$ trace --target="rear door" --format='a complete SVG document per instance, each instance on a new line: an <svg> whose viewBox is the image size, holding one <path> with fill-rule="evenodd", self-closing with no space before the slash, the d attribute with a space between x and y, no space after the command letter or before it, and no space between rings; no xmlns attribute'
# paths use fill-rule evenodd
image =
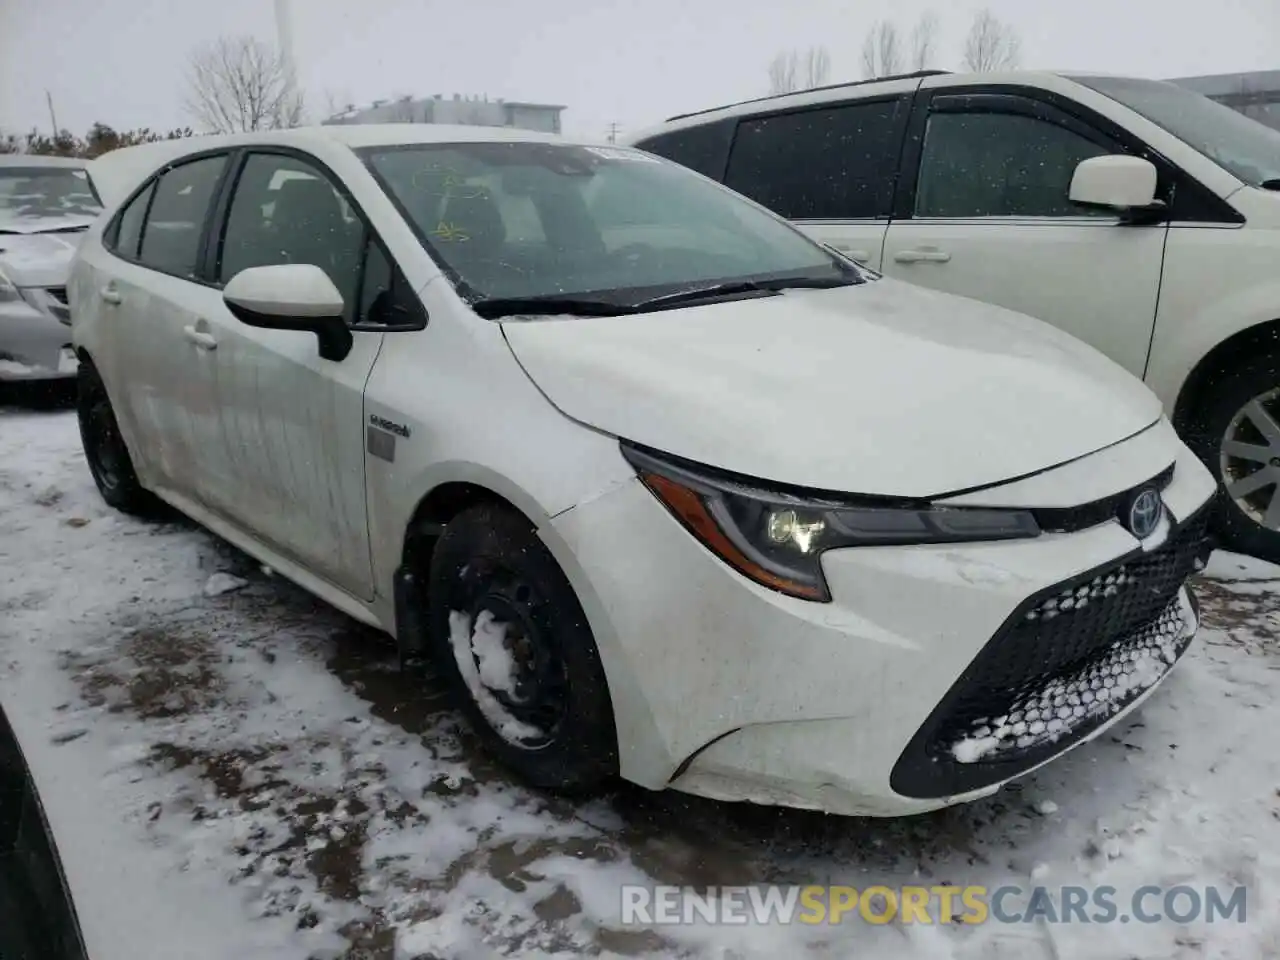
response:
<svg viewBox="0 0 1280 960"><path fill-rule="evenodd" d="M1143 376L1154 324L1167 230L1167 224L1126 224L1115 212L1081 207L1068 200L1069 188L1077 163L1090 157L1129 152L1127 145L1065 102L1026 88L946 86L947 77L926 80L917 99L896 213L886 238L883 272L902 280L1004 306L1047 321L1091 344L1137 375Z"/></svg>
<svg viewBox="0 0 1280 960"><path fill-rule="evenodd" d="M740 120L728 161L724 184L793 221L810 236L875 269L879 269L884 238L892 203L899 157L910 106L910 91L905 89L838 104L824 103Z"/></svg>
<svg viewBox="0 0 1280 960"><path fill-rule="evenodd" d="M196 496L202 451L217 437L217 419L208 364L200 347L191 336L206 283L198 275L206 222L229 160L227 152L187 160L157 175L125 206L104 235L104 245L111 254L95 279L98 308L110 332L107 355L100 357L118 414L128 419L141 469L151 486L187 497Z"/></svg>

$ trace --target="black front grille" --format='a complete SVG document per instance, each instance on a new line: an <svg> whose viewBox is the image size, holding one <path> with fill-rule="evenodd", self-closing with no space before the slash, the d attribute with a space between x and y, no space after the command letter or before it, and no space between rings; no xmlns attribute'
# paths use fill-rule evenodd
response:
<svg viewBox="0 0 1280 960"><path fill-rule="evenodd" d="M1045 760L1087 734L1150 685L1135 682L1138 674L1155 679L1183 653L1190 639L1180 629L1179 590L1195 570L1205 537L1207 509L1179 526L1162 547L1147 554L1140 551L1036 595L1020 606L975 658L914 737L894 767L890 785L901 795L922 798L940 797L968 791L1009 778ZM957 744L985 741L964 763L957 755ZM1153 673L1141 659L1149 653L1158 655L1165 664ZM1098 709L1098 698L1113 704L1110 709Z"/></svg>
<svg viewBox="0 0 1280 960"><path fill-rule="evenodd" d="M1125 521L1122 511L1126 509L1137 491L1150 487L1162 492L1172 481L1176 465L1172 464L1151 480L1124 491L1086 504L1065 508L1036 508L1032 512L1042 531L1056 533L1079 531L1115 519Z"/></svg>
<svg viewBox="0 0 1280 960"><path fill-rule="evenodd" d="M49 296L61 304L68 305L68 300L67 289L64 285L60 287L50 287L46 289Z"/></svg>

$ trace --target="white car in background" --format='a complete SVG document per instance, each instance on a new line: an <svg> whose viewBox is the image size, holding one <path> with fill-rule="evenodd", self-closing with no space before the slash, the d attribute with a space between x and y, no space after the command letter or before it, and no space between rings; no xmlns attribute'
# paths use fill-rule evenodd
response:
<svg viewBox="0 0 1280 960"><path fill-rule="evenodd" d="M393 635L407 659L431 655L485 743L532 784L563 790L592 789L618 774L645 787L866 815L910 814L981 796L1105 729L1149 696L1187 648L1199 624L1186 582L1202 556L1213 478L1174 433L1154 394L1114 363L1053 327L1005 310L880 278L817 244L775 214L679 166L638 151L513 130L400 124L327 127L205 138L154 164L90 231L75 260L70 288L74 340L81 359L79 415L87 462L107 503L140 514L163 500L353 617Z"/></svg>
<svg viewBox="0 0 1280 960"><path fill-rule="evenodd" d="M0 380L43 380L75 376L77 364L71 342L66 286L71 259L84 232L102 210L83 160L14 154L0 156Z"/></svg>
<svg viewBox="0 0 1280 960"><path fill-rule="evenodd" d="M926 73L834 86L686 114L628 139L634 145L688 165L788 217L817 239L894 278L1014 309L1056 325L1102 351L1153 388L1180 434L1223 483L1225 493L1217 530L1231 547L1280 563L1280 133L1176 84L1133 78L1024 72L973 74Z"/></svg>

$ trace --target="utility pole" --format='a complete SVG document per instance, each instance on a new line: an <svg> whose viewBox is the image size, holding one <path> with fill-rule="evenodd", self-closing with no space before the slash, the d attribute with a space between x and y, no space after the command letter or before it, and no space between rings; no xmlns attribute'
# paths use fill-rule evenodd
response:
<svg viewBox="0 0 1280 960"><path fill-rule="evenodd" d="M276 23L277 43L290 92L294 92L296 88L296 66L294 52L292 20L289 0L274 0L274 10Z"/></svg>
<svg viewBox="0 0 1280 960"><path fill-rule="evenodd" d="M46 89L46 96L52 127L52 136L55 141L58 137L59 133L59 128L56 120L56 116L54 111L54 107L50 91Z"/></svg>
<svg viewBox="0 0 1280 960"><path fill-rule="evenodd" d="M616 143L619 130L619 125L615 122L609 124L608 143Z"/></svg>

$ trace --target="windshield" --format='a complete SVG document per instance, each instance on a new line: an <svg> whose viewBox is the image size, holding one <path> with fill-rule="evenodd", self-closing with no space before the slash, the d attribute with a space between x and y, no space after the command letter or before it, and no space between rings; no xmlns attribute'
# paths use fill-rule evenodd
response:
<svg viewBox="0 0 1280 960"><path fill-rule="evenodd" d="M487 142L371 148L362 152L366 162L431 252L452 274L462 294L472 301L589 297L600 303L630 304L696 287L790 279L816 284L858 281L857 273L783 221L684 168L635 150L524 142Z"/></svg>
<svg viewBox="0 0 1280 960"><path fill-rule="evenodd" d="M52 218L71 216L97 216L102 209L85 170L67 167L7 167L0 167L0 220L19 217Z"/></svg>
<svg viewBox="0 0 1280 960"><path fill-rule="evenodd" d="M1073 79L1126 106L1163 128L1224 168L1241 180L1255 187L1280 177L1280 133L1200 94L1171 83L1128 78L1074 77Z"/></svg>

